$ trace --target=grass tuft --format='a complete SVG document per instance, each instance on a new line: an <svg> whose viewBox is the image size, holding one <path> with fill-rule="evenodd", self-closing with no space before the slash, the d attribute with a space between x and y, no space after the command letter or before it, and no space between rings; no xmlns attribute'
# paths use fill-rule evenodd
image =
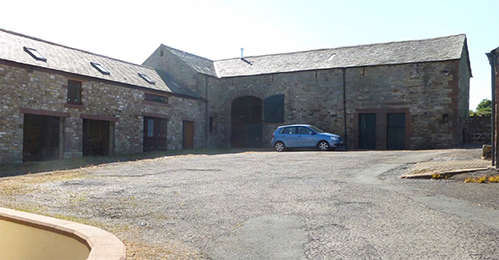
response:
<svg viewBox="0 0 499 260"><path fill-rule="evenodd" d="M478 178L469 177L464 180L465 183L499 183L499 175L493 176L488 177L485 175Z"/></svg>
<svg viewBox="0 0 499 260"><path fill-rule="evenodd" d="M495 175L497 176L490 176L488 180L490 183L499 183L499 176Z"/></svg>
<svg viewBox="0 0 499 260"><path fill-rule="evenodd" d="M443 176L439 173L434 173L436 174L432 174L431 177L433 179L441 179L442 177Z"/></svg>

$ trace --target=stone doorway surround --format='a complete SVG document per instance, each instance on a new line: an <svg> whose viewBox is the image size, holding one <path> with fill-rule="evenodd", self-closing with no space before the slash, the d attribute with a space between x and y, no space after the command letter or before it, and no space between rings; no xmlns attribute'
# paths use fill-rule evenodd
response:
<svg viewBox="0 0 499 260"><path fill-rule="evenodd" d="M409 149L411 144L410 139L413 133L409 109L357 109L354 116L353 127L354 137L356 141L354 149L360 149L360 115L365 114L376 114L376 125L375 134L376 138L375 142L376 146L376 150L388 150L388 114L405 114L405 119L404 138L404 147L397 147L397 149Z"/></svg>

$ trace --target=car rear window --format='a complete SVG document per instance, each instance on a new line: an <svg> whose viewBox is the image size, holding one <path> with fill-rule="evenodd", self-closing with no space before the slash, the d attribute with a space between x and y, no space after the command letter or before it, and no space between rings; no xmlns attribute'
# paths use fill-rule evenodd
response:
<svg viewBox="0 0 499 260"><path fill-rule="evenodd" d="M310 128L312 128L315 132L320 133L325 133L325 131L315 126L310 126Z"/></svg>
<svg viewBox="0 0 499 260"><path fill-rule="evenodd" d="M295 127L284 127L278 132L281 134L295 134Z"/></svg>

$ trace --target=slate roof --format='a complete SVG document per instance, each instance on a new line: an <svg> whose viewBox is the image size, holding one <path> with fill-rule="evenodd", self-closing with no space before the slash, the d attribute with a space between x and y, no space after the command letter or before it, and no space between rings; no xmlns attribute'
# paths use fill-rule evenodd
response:
<svg viewBox="0 0 499 260"><path fill-rule="evenodd" d="M420 40L394 42L355 46L334 48L258 56L248 56L243 59L237 58L212 61L212 65L210 60L168 47L175 54L200 73L206 74L220 78L301 71L323 69L344 68L366 66L402 64L410 63L455 60L460 59L463 51L467 51L465 34Z"/></svg>
<svg viewBox="0 0 499 260"><path fill-rule="evenodd" d="M180 83L172 76L167 72L159 70L155 70L161 78L171 90L174 93L187 96L191 96L197 98L204 98L195 92L185 87L182 87L181 83Z"/></svg>
<svg viewBox="0 0 499 260"><path fill-rule="evenodd" d="M214 62L211 60L183 51L162 44L162 47L165 48L175 55L199 73L214 76L216 77L216 70L214 66Z"/></svg>
<svg viewBox="0 0 499 260"><path fill-rule="evenodd" d="M0 28L0 59L29 65L86 76L140 87L167 92L172 92L168 85L164 82L160 76L154 69L92 53L64 46L6 30ZM37 60L25 51L24 47L35 49L46 58L46 61ZM96 62L104 66L111 74L108 75L103 74L92 66L90 62ZM138 73L143 73L156 83L152 85L139 76Z"/></svg>

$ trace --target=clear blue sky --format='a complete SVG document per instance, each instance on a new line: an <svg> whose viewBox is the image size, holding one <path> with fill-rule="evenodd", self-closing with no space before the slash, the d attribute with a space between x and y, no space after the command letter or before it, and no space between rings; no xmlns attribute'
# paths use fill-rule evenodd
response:
<svg viewBox="0 0 499 260"><path fill-rule="evenodd" d="M243 46L247 56L395 41L422 39L463 33L467 35L473 75L471 86L470 108L474 109L481 100L490 97L490 68L485 53L499 46L499 31L496 25L499 14L499 0L491 0L311 0L249 0L245 1L213 0L108 1L104 0L70 1L26 1L0 0L2 11L0 18L0 28L14 31L57 43L140 64L162 43L210 59L218 59L238 57Z"/></svg>

